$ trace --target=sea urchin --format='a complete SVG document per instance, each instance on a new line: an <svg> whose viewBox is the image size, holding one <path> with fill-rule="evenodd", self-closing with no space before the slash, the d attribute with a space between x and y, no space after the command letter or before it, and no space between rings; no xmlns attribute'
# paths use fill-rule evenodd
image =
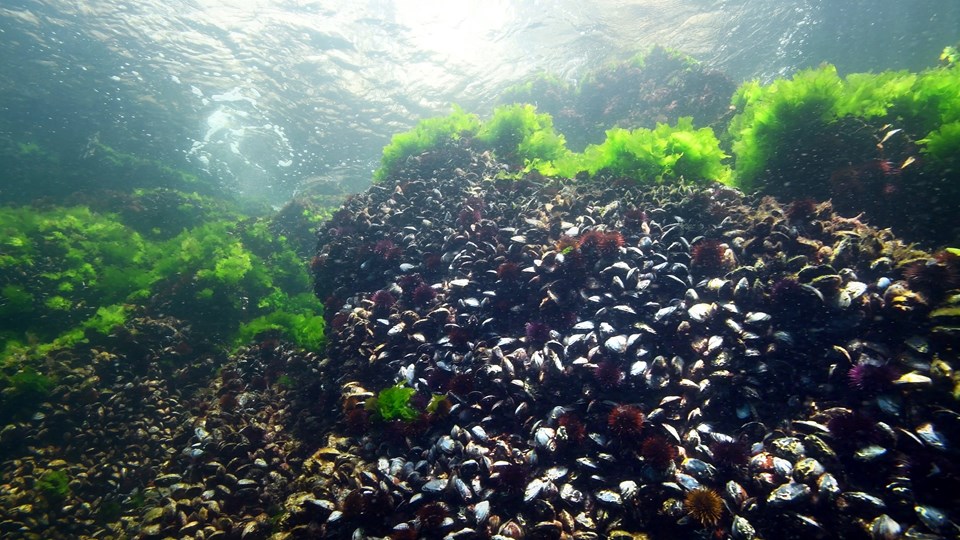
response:
<svg viewBox="0 0 960 540"><path fill-rule="evenodd" d="M718 523L723 511L723 502L719 494L713 490L708 488L700 487L687 493L684 503L684 506L691 516L703 526L713 526Z"/></svg>
<svg viewBox="0 0 960 540"><path fill-rule="evenodd" d="M607 420L610 431L618 438L622 441L636 440L642 432L645 417L641 410L637 407L632 405L618 405L610 411Z"/></svg>
<svg viewBox="0 0 960 540"><path fill-rule="evenodd" d="M657 469L667 469L669 466L678 455L678 449L664 437L659 435L653 435L646 438L643 442L640 453L646 463Z"/></svg>

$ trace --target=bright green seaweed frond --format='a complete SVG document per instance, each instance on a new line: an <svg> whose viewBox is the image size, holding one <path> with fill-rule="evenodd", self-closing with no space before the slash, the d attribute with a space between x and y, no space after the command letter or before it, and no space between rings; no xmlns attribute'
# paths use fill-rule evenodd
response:
<svg viewBox="0 0 960 540"><path fill-rule="evenodd" d="M381 166L374 174L374 181L381 181L397 171L407 158L416 155L449 141L459 139L462 135L475 133L481 124L476 115L467 113L454 104L452 113L447 116L422 120L411 130L396 134L392 138L390 144L384 147L381 159Z"/></svg>
<svg viewBox="0 0 960 540"><path fill-rule="evenodd" d="M551 115L544 113L537 113L535 106L528 104L513 104L496 108L492 118L483 124L477 134L476 139L482 146L493 151L500 160L516 165L521 165L534 160L555 160L567 152L563 136L555 132Z"/></svg>
<svg viewBox="0 0 960 540"><path fill-rule="evenodd" d="M381 390L376 397L368 400L367 406L373 410L384 421L396 420L411 421L416 419L420 414L410 404L410 400L416 391L412 388L403 386L401 382L401 384Z"/></svg>
<svg viewBox="0 0 960 540"><path fill-rule="evenodd" d="M737 183L744 189L754 189L759 176L776 149L776 145L794 125L834 118L843 83L833 66L828 65L815 69L810 69L799 72L791 79L779 79L764 88L755 82L744 84L735 94L732 101L739 113L730 123L729 130L733 137L733 150L736 158Z"/></svg>
<svg viewBox="0 0 960 540"><path fill-rule="evenodd" d="M608 130L605 141L601 144L588 146L582 154L570 154L562 157L553 164L561 175L572 177L583 171L595 175L602 171L618 177L633 178L642 183L660 183L684 180L688 182L729 181L730 170L722 161L727 157L720 149L718 140L710 128L694 129L691 118L681 118L675 126L660 124L653 130L643 128L630 131L619 128Z"/></svg>

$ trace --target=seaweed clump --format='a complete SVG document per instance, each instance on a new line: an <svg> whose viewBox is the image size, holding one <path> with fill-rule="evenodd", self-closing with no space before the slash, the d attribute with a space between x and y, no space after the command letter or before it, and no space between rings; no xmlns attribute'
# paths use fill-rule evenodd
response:
<svg viewBox="0 0 960 540"><path fill-rule="evenodd" d="M955 240L957 231L951 212L960 202L960 95L955 91L960 84L960 66L950 64L915 73L904 71L888 71L877 73L853 73L841 78L832 64L802 71L787 79L778 79L765 86L757 82L743 83L732 99L738 114L730 121L729 132L735 159L736 184L744 190L756 190L788 199L812 198L822 200L832 197L840 212L866 212L868 216L916 236L938 242Z"/></svg>

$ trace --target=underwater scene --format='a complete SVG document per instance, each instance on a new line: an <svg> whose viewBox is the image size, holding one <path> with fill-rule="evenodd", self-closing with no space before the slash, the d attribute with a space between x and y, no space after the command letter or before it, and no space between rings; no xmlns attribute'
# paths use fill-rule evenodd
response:
<svg viewBox="0 0 960 540"><path fill-rule="evenodd" d="M304 539L587 540L957 539L960 530L960 3L939 1L587 0L474 1L195 0L10 0L0 10L0 539Z"/></svg>

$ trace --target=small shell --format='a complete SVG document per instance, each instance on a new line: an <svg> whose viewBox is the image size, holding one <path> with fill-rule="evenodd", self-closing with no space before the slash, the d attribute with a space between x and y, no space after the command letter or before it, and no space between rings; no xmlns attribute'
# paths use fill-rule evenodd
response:
<svg viewBox="0 0 960 540"><path fill-rule="evenodd" d="M622 506L622 499L621 495L611 490L601 490L595 494L597 501L602 503L613 506Z"/></svg>
<svg viewBox="0 0 960 540"><path fill-rule="evenodd" d="M700 323L704 323L710 320L716 312L717 308L716 304L699 303L692 306L687 310L691 320Z"/></svg>
<svg viewBox="0 0 960 540"><path fill-rule="evenodd" d="M948 448L943 437L934 427L932 423L925 423L915 429L918 436L928 445L938 450L944 451Z"/></svg>
<svg viewBox="0 0 960 540"><path fill-rule="evenodd" d="M490 514L490 503L487 499L479 502L472 507L472 514L474 522L478 525L484 524L487 520Z"/></svg>
<svg viewBox="0 0 960 540"><path fill-rule="evenodd" d="M805 484L791 482L778 487L767 497L767 503L774 507L783 507L799 505L811 497L811 489Z"/></svg>
<svg viewBox="0 0 960 540"><path fill-rule="evenodd" d="M823 475L825 470L822 464L818 461L812 458L803 458L794 465L793 472L795 479L800 482L811 482Z"/></svg>
<svg viewBox="0 0 960 540"><path fill-rule="evenodd" d="M736 540L752 540L755 538L756 534L755 528L744 518L740 516L734 516L731 526L731 535Z"/></svg>
<svg viewBox="0 0 960 540"><path fill-rule="evenodd" d="M950 523L949 519L946 513L934 507L923 505L918 505L913 508L921 522L931 531L939 533L944 532L946 528Z"/></svg>
<svg viewBox="0 0 960 540"><path fill-rule="evenodd" d="M753 326L761 326L766 324L770 321L772 317L768 314L763 312L748 312L744 319L745 324Z"/></svg>
<svg viewBox="0 0 960 540"><path fill-rule="evenodd" d="M881 458L887 454L888 450L878 445L869 445L859 449L855 452L854 457L856 460L864 462L872 462Z"/></svg>
<svg viewBox="0 0 960 540"><path fill-rule="evenodd" d="M604 343L605 348L609 351L618 354L624 354L628 348L628 338L624 335L615 335L606 340Z"/></svg>
<svg viewBox="0 0 960 540"><path fill-rule="evenodd" d="M556 433L554 429L546 426L540 426L536 431L534 435L534 439L537 447L546 449L550 451L556 450Z"/></svg>
<svg viewBox="0 0 960 540"><path fill-rule="evenodd" d="M547 487L550 482L540 478L534 478L526 487L524 491L524 502L529 502L539 496L543 492L547 491Z"/></svg>
<svg viewBox="0 0 960 540"><path fill-rule="evenodd" d="M840 491L839 483L831 473L824 473L819 478L817 482L818 493L820 497L831 499L839 495Z"/></svg>
<svg viewBox="0 0 960 540"><path fill-rule="evenodd" d="M842 500L844 504L871 511L879 511L885 509L886 505L882 499L864 492L843 492L840 496L838 503Z"/></svg>
<svg viewBox="0 0 960 540"><path fill-rule="evenodd" d="M872 521L869 527L873 540L898 540L901 536L902 528L895 520L886 514L883 514Z"/></svg>

